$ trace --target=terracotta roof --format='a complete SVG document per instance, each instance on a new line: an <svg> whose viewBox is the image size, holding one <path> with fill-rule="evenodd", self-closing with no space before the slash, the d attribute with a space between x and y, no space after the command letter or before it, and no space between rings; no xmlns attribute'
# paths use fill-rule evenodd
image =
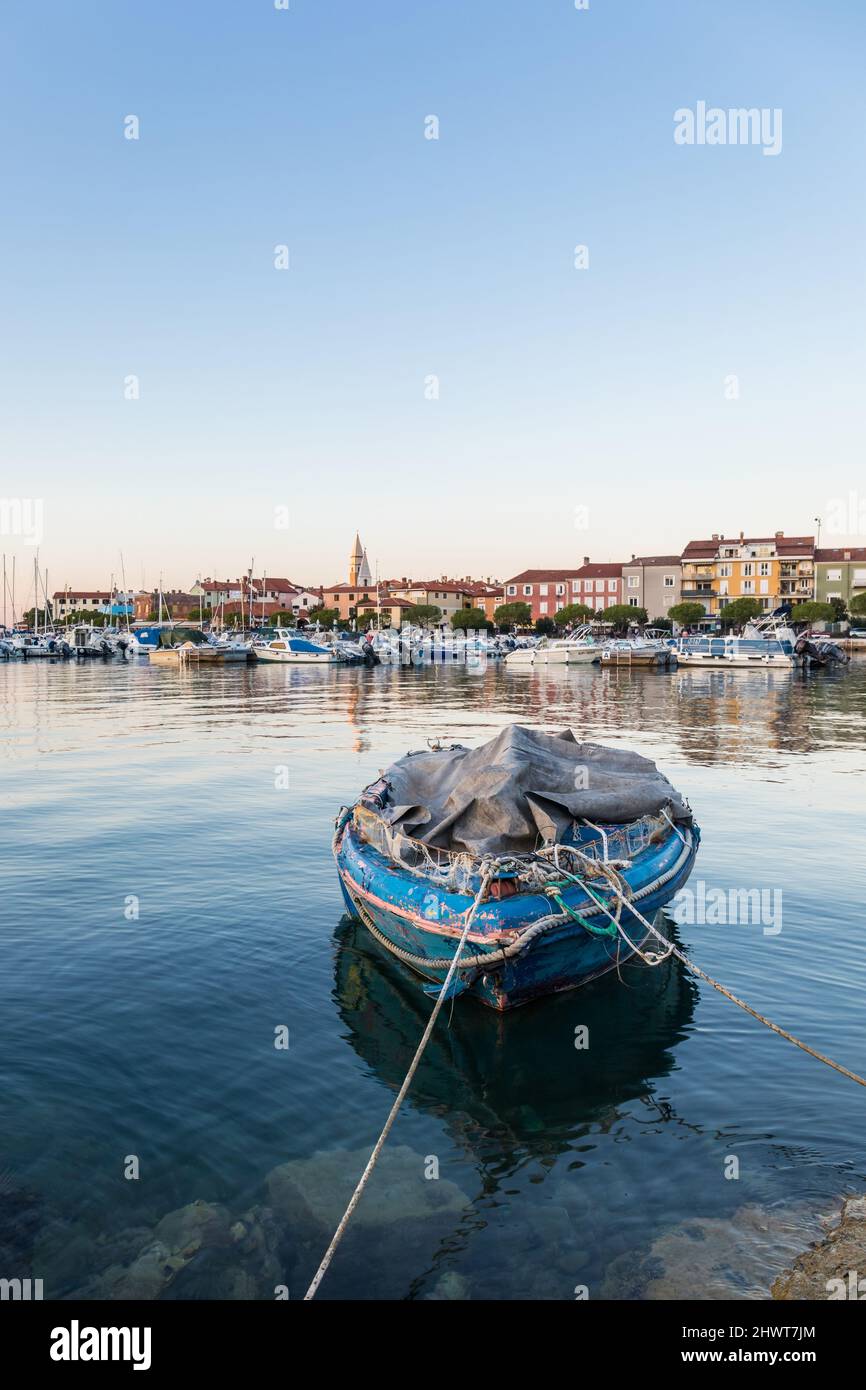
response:
<svg viewBox="0 0 866 1390"><path fill-rule="evenodd" d="M796 536L774 535L769 537L759 537L721 536L717 539L690 541L683 553L683 559L692 559L699 555L706 557L716 557L721 547L737 546L774 545L778 554L811 553L814 547L814 536Z"/></svg>
<svg viewBox="0 0 866 1390"><path fill-rule="evenodd" d="M394 595L382 595L380 602L382 607L396 607L409 609L417 606L410 600L404 599ZM374 609L378 607L377 600L374 598L369 600L363 600L359 603L359 607L363 609L369 608Z"/></svg>
<svg viewBox="0 0 866 1390"><path fill-rule="evenodd" d="M355 584L342 583L324 587L320 592L324 594L350 593L355 594L365 592L371 592L375 593L375 584Z"/></svg>
<svg viewBox="0 0 866 1390"><path fill-rule="evenodd" d="M815 549L815 559L820 562L835 561L843 562L847 560L859 562L866 561L866 547L845 547L838 549Z"/></svg>
<svg viewBox="0 0 866 1390"><path fill-rule="evenodd" d="M505 595L503 585L489 584L483 581L473 581L464 585L464 592L476 597L496 597Z"/></svg>
<svg viewBox="0 0 866 1390"><path fill-rule="evenodd" d="M680 565L682 558L678 555L663 556L635 557L628 563L623 565L623 569L639 566L648 567Z"/></svg>
<svg viewBox="0 0 866 1390"><path fill-rule="evenodd" d="M426 592L434 591L456 593L467 593L471 592L464 585L440 580L432 580L428 581L417 581L403 585L402 583L398 586L403 589L422 590Z"/></svg>
<svg viewBox="0 0 866 1390"><path fill-rule="evenodd" d="M581 566L576 572L576 577L613 578L621 578L622 574L623 564L619 563L592 563Z"/></svg>
<svg viewBox="0 0 866 1390"><path fill-rule="evenodd" d="M565 570L555 570L533 569L526 570L506 580L505 584L509 585L523 583L546 582L560 582L568 580L582 572L578 567Z"/></svg>

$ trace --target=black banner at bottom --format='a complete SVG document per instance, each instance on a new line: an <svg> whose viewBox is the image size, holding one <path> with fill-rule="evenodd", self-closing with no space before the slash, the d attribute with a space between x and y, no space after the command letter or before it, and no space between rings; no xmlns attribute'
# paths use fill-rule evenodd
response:
<svg viewBox="0 0 866 1390"><path fill-rule="evenodd" d="M272 1365L309 1374L309 1357L330 1375L344 1365L357 1375L387 1336L389 1345L434 1349L442 1337L461 1362L490 1354L515 1344L516 1324L509 1311L519 1309L520 1337L527 1359L561 1353L577 1345L615 1359L616 1370L646 1368L760 1367L773 1370L802 1365L824 1376L851 1363L862 1341L862 1316L837 1302L817 1303L735 1302L653 1303L600 1302L495 1304L472 1302L335 1302L324 1299L313 1302L240 1303L236 1302L92 1303L7 1301L0 1304L0 1325L5 1364L44 1374L92 1376L101 1369L153 1377L189 1373L200 1379L211 1372L223 1377L234 1372L256 1373Z"/></svg>

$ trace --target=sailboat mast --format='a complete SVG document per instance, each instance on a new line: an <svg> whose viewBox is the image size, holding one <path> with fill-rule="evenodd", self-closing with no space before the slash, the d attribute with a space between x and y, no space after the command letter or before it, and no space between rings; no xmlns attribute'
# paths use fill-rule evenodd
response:
<svg viewBox="0 0 866 1390"><path fill-rule="evenodd" d="M126 630L128 635L130 629L125 574L125 570L122 552L121 550L120 554L121 572L123 588L123 606L125 611L126 621Z"/></svg>

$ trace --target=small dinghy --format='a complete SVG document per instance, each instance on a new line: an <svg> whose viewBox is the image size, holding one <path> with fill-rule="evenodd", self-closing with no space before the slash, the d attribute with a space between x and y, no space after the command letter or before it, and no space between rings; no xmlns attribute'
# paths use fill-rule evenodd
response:
<svg viewBox="0 0 866 1390"><path fill-rule="evenodd" d="M473 908L474 914L448 995L467 993L502 1011L544 995L578 987L638 954L650 964L658 963L657 943L647 924L689 878L701 836L686 802L650 760L628 751L578 742L569 730L555 736L515 724L480 748L453 747L413 753L397 761L337 818L334 851L346 906L380 944L427 981L429 995L440 991Z"/></svg>

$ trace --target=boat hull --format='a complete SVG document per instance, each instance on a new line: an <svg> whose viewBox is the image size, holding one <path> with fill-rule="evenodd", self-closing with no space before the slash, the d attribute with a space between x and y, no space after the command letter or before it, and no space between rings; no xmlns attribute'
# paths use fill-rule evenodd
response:
<svg viewBox="0 0 866 1390"><path fill-rule="evenodd" d="M296 664L328 664L334 660L330 652L318 654L304 652L274 651L267 648L260 648L254 650L255 660L262 661Z"/></svg>
<svg viewBox="0 0 866 1390"><path fill-rule="evenodd" d="M413 957L403 963L433 985L442 985L473 899L465 893L448 893L428 880L397 867L361 840L351 819L342 826L334 845L342 892L349 913L366 924L383 949L394 948ZM544 933L524 952L486 968L482 960L457 973L460 991L501 1012L545 996L576 988L627 962L645 944L656 949L658 944L631 908L622 907L622 933L613 936L592 932L570 916ZM642 917L651 922L657 912L678 891L691 872L700 837L696 827L680 833L672 829L662 842L638 854L625 874ZM557 908L545 894L523 892L480 906L460 959L473 960L496 952ZM580 885L561 891L563 902L602 929L610 923L595 907Z"/></svg>
<svg viewBox="0 0 866 1390"><path fill-rule="evenodd" d="M748 655L743 653L727 655L682 651L678 653L678 665L717 669L768 669L791 670L795 667L795 658L785 653L772 653Z"/></svg>

